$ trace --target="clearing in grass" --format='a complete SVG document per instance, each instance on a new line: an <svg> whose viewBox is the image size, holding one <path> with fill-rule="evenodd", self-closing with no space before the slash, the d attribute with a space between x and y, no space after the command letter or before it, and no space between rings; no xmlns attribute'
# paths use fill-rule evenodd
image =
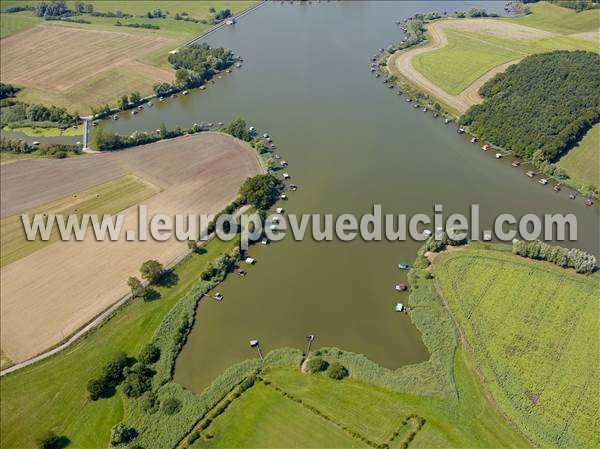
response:
<svg viewBox="0 0 600 449"><path fill-rule="evenodd" d="M84 191L75 193L69 197L23 212L31 217L35 214L55 214L64 216L74 214L80 217L84 214L114 214L124 210L147 199L161 191L159 187L135 175L127 175ZM0 266L4 266L24 257L60 239L58 229L54 227L49 240L43 241L39 236L33 241L26 240L20 214L4 218L0 222L0 231L2 238L0 242L1 252Z"/></svg>
<svg viewBox="0 0 600 449"><path fill-rule="evenodd" d="M600 280L597 275L582 276L545 262L524 259L510 253L487 250L469 249L441 254L434 262L437 282L475 357L486 383L498 406L538 447L595 447L598 443L597 426L600 415L597 405L600 399L600 352L597 319L600 313L598 298Z"/></svg>

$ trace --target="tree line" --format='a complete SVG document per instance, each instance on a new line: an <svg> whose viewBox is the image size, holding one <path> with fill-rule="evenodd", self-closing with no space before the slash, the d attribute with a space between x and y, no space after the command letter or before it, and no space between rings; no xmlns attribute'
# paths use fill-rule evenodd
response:
<svg viewBox="0 0 600 449"><path fill-rule="evenodd" d="M528 258L538 260L544 260L564 268L573 268L577 273L586 274L592 273L596 268L596 257L582 250L575 248L568 249L560 246L554 246L538 240L531 241L515 240L513 243L513 253Z"/></svg>
<svg viewBox="0 0 600 449"><path fill-rule="evenodd" d="M64 108L53 106L48 107L40 104L30 104L18 101L9 97L5 97L0 102L0 127L8 126L12 128L32 126L35 127L67 127L78 123L79 119L78 114L71 114ZM16 92L14 87L9 85L4 85L3 89L7 95L14 95Z"/></svg>
<svg viewBox="0 0 600 449"><path fill-rule="evenodd" d="M582 51L556 51L550 53L528 56L520 63L512 66L482 86L480 93L484 100L482 104L471 107L458 122L480 138L513 152L518 156L530 159L536 154L537 158L551 163L581 139L587 130L600 119L600 76L600 55Z"/></svg>

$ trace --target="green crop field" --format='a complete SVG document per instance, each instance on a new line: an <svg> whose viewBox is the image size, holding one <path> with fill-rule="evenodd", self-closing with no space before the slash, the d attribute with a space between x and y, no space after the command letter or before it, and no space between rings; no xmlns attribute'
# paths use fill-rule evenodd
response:
<svg viewBox="0 0 600 449"><path fill-rule="evenodd" d="M447 92L453 94L458 94L464 90L483 75L501 64L524 57L528 55L556 50L585 50L600 53L600 48L592 42L565 36L559 36L541 39L510 39L509 31L506 38L502 38L491 35L454 29L445 29L449 44L445 47L416 55L413 59L413 66L427 78Z"/></svg>
<svg viewBox="0 0 600 449"><path fill-rule="evenodd" d="M455 361L455 375L459 392L459 400L447 400L396 392L348 378L341 381L334 381L323 374L307 375L292 369L269 369L263 375L265 382L257 384L246 392L212 423L195 443L192 448L279 447L363 447L363 437L375 444L388 443L392 449L398 448L413 426L403 423L408 416L417 415L425 419L425 425L419 430L410 444L410 448L455 447L483 448L498 447L528 447L527 443L493 410L480 388L463 351L459 349ZM343 435L353 435L354 444L340 444ZM323 439L322 429L331 423L336 424L328 430L330 436Z"/></svg>
<svg viewBox="0 0 600 449"><path fill-rule="evenodd" d="M53 430L60 435L67 435L71 442L69 447L91 449L107 447L111 427L122 419L124 412L123 402L119 393L110 398L90 402L86 388L88 380L98 375L103 365L120 351L136 355L144 345L149 342L163 318L178 300L197 282L199 275L211 261L231 250L235 243L212 239L205 247L207 252L190 256L178 265L175 270L179 280L174 286L157 288L161 295L160 299L147 302L137 299L127 305L102 326L91 333L71 348L39 363L0 378L2 398L0 444L2 448L26 449L35 447L35 439L48 430Z"/></svg>
<svg viewBox="0 0 600 449"><path fill-rule="evenodd" d="M600 400L600 338L598 325L600 280L596 275L586 277L544 262L529 260L508 253L486 250L467 250L442 254L435 260L437 281L448 304L473 350L487 384L501 410L539 447L597 447L599 443L597 431L600 415L598 404Z"/></svg>
<svg viewBox="0 0 600 449"><path fill-rule="evenodd" d="M80 219L83 214L114 214L124 210L158 193L161 189L157 186L145 180L134 175L126 175L116 179L60 200L22 212L29 215L32 220L33 214L54 214L66 216L70 214L76 214ZM49 240L44 241L39 238L33 241L28 241L25 236L21 219L21 214L17 214L0 220L0 228L2 236L0 243L2 256L0 266L6 265L22 258L60 239L58 229L54 227Z"/></svg>
<svg viewBox="0 0 600 449"><path fill-rule="evenodd" d="M512 22L557 33L566 34L579 33L597 30L600 28L600 9L594 9L581 12L577 12L571 9L562 7L544 2L529 5L532 13L523 17L504 19Z"/></svg>
<svg viewBox="0 0 600 449"><path fill-rule="evenodd" d="M572 180L578 185L595 186L600 192L600 125L596 124L589 130L581 141L558 161L558 166L565 169Z"/></svg>

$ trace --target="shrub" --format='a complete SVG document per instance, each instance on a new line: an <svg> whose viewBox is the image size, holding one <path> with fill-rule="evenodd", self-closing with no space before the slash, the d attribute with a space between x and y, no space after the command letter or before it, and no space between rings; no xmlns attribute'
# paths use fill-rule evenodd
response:
<svg viewBox="0 0 600 449"><path fill-rule="evenodd" d="M327 371L327 375L331 378L336 380L340 380L347 376L348 372L346 368L338 362L334 362L328 367Z"/></svg>
<svg viewBox="0 0 600 449"><path fill-rule="evenodd" d="M140 403L143 411L147 413L151 414L155 413L158 409L159 405L159 401L156 395L153 391L147 391L140 397Z"/></svg>
<svg viewBox="0 0 600 449"><path fill-rule="evenodd" d="M134 428L128 427L122 423L117 423L111 430L111 436L110 443L115 446L127 444L128 443L137 437L137 432Z"/></svg>
<svg viewBox="0 0 600 449"><path fill-rule="evenodd" d="M160 356L160 349L154 343L149 343L144 347L140 353L139 359L142 363L147 364L152 364L159 360Z"/></svg>
<svg viewBox="0 0 600 449"><path fill-rule="evenodd" d="M58 436L54 431L49 431L35 441L38 449L57 449L61 448L65 446L64 441L65 438Z"/></svg>
<svg viewBox="0 0 600 449"><path fill-rule="evenodd" d="M177 399L173 397L172 397L165 399L162 404L161 409L165 414L169 415L173 415L179 412L181 408L181 402Z"/></svg>
<svg viewBox="0 0 600 449"><path fill-rule="evenodd" d="M328 365L327 361L320 357L311 357L306 363L306 368L307 372L311 373L315 373L323 371L327 369Z"/></svg>

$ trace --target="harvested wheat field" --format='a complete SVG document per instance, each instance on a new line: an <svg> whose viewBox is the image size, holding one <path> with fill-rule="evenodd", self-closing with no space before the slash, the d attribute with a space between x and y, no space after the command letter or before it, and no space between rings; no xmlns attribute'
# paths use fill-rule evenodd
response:
<svg viewBox="0 0 600 449"><path fill-rule="evenodd" d="M30 102L49 103L66 107L70 110L88 114L90 107L114 101L121 94L129 94L136 89L145 94L150 94L153 83L160 81L173 81L173 70L153 66L139 62L143 56L159 49L176 45L174 40L154 35L82 29L52 25L41 25L27 31L0 40L2 59L2 82L15 84L26 88L20 97Z"/></svg>
<svg viewBox="0 0 600 449"><path fill-rule="evenodd" d="M63 340L128 292L127 278L138 274L139 267L147 259L157 259L164 265L188 251L186 243L171 239L165 242L147 241L125 241L125 230L137 228L137 205L123 211L125 217L120 240L97 242L89 231L84 241L59 241L46 246L27 256L1 268L1 342L3 354L14 362L26 360ZM172 216L177 213L216 213L235 198L241 184L246 178L261 172L261 165L255 152L246 144L230 136L217 133L204 133L159 142L115 153L85 156L64 160L29 160L1 166L2 188L2 217L69 196L76 192L130 173L159 187L163 190L146 201L149 217L160 212Z"/></svg>

